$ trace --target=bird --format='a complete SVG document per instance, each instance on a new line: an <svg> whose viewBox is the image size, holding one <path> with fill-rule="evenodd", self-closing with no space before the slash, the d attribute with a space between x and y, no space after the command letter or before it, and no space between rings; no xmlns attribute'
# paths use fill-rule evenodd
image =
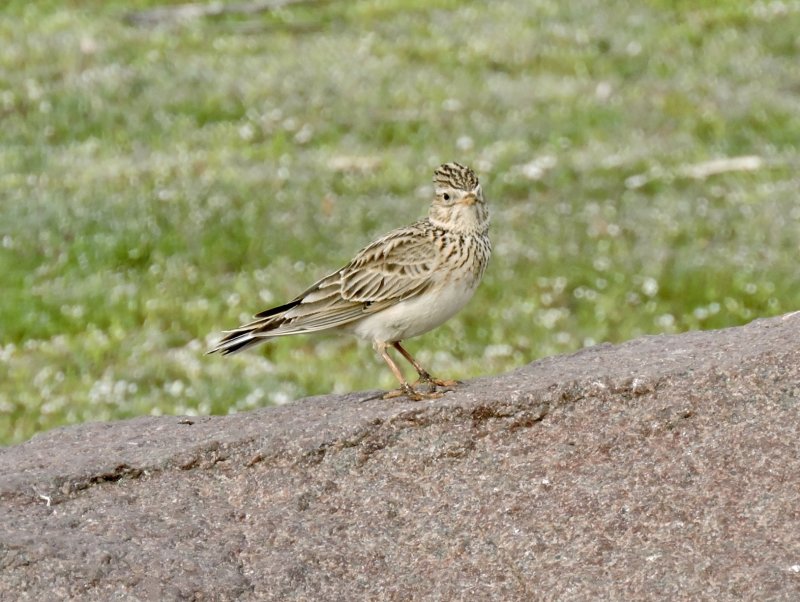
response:
<svg viewBox="0 0 800 602"><path fill-rule="evenodd" d="M438 166L433 175L433 196L427 216L407 226L392 230L361 249L349 263L319 280L289 302L257 313L250 322L228 331L207 353L233 354L276 337L317 332L333 331L351 334L370 343L400 383L399 388L383 395L386 399L403 396L416 401L439 397L459 382L434 378L401 344L405 340L421 335L443 324L463 308L472 297L482 279L492 251L489 235L490 215L479 180L471 168L456 162L449 162ZM419 380L410 385L395 361L387 352L393 347L417 372Z"/></svg>

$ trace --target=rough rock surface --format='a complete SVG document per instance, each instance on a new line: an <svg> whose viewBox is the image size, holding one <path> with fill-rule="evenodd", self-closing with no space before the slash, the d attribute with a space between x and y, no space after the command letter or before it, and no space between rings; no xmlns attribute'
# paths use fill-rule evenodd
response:
<svg viewBox="0 0 800 602"><path fill-rule="evenodd" d="M22 445L0 450L0 599L5 600L678 600L800 600L800 313L726 330L642 338L619 346L603 345L534 363L504 376L476 380L434 402L383 401L368 393L310 398L289 405L226 417L150 417L110 424L89 424L42 434Z"/></svg>

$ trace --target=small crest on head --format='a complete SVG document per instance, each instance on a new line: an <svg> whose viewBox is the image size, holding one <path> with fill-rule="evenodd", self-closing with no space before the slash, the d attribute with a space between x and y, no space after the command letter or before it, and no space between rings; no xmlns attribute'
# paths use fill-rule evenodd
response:
<svg viewBox="0 0 800 602"><path fill-rule="evenodd" d="M479 184L478 178L470 168L455 162L450 162L441 165L435 170L433 180L434 185L438 188L445 187L467 191L473 191Z"/></svg>

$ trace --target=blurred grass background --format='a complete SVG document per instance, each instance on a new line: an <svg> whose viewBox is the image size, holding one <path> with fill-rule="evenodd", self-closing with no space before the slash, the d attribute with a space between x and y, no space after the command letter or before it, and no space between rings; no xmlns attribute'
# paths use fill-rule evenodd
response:
<svg viewBox="0 0 800 602"><path fill-rule="evenodd" d="M426 214L432 169L442 161L459 160L477 169L492 206L495 253L482 288L467 309L449 323L409 345L436 374L460 378L499 373L541 357L652 333L724 327L800 308L800 159L800 1L559 1L345 0L293 6L271 13L219 16L151 26L133 26L124 15L166 3L109 0L9 1L0 10L0 444L12 444L55 425L149 414L226 413L331 391L395 386L390 374L368 346L344 337L299 337L280 340L232 358L202 355L220 331L293 296L379 234Z"/></svg>

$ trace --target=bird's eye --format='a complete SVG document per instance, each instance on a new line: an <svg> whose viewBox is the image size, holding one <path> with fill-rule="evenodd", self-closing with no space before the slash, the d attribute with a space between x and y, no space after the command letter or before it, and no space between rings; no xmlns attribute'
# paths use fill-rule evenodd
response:
<svg viewBox="0 0 800 602"><path fill-rule="evenodd" d="M450 196L448 193L444 193L442 198L446 201L449 201L451 197Z"/></svg>

